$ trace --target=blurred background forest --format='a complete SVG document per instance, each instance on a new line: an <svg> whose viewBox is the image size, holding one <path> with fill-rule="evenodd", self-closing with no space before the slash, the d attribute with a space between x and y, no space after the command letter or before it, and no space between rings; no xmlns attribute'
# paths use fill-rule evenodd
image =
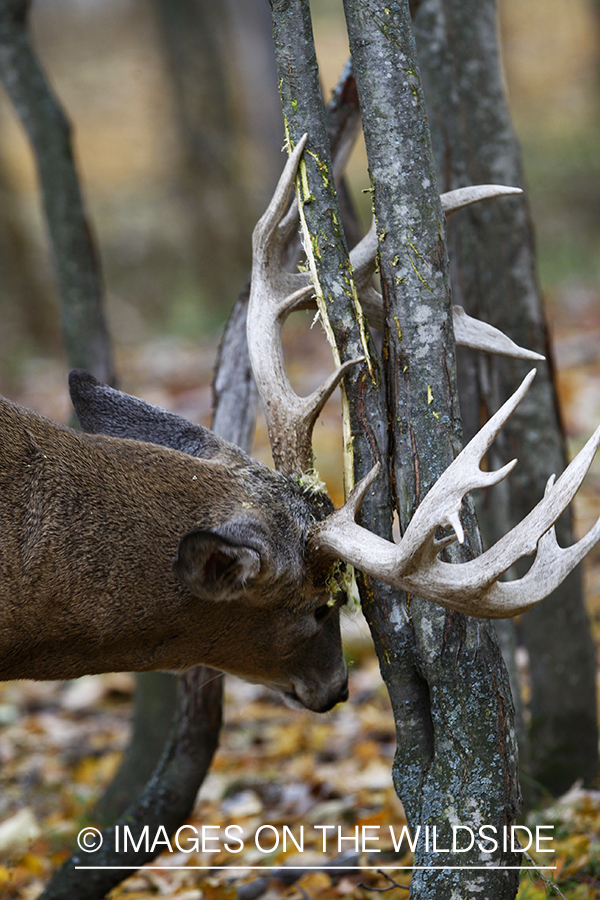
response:
<svg viewBox="0 0 600 900"><path fill-rule="evenodd" d="M32 27L36 48L73 126L80 173L101 256L107 290L111 333L121 355L159 337L215 340L250 267L250 231L265 205L281 166L282 127L270 49L268 8L262 0L224 1L227 15L214 14L202 65L183 73L194 49L182 42L186 22L175 22L166 0L39 0L33 4ZM596 0L527 0L498 0L506 76L515 127L522 143L529 194L537 229L540 275L551 322L561 329L558 365L594 358L600 324L595 318L600 280L600 5ZM5 394L15 390L34 359L62 357L57 304L34 167L26 139L4 94L0 95L0 303L0 380ZM322 79L328 96L348 54L340 1L314 0L313 7ZM358 145L350 162L350 188L366 223L369 214L364 150Z"/></svg>
<svg viewBox="0 0 600 900"><path fill-rule="evenodd" d="M121 351L164 335L195 340L217 335L250 267L250 232L270 193L281 166L282 127L269 44L269 15L264 0L223 1L228 15L215 15L202 66L185 75L182 71L194 48L181 43L186 24L174 21L166 0L39 0L33 3L32 26L36 48L73 126L80 173L103 264L112 335ZM551 320L567 328L569 337L580 327L591 356L596 343L590 332L600 281L600 5L594 0L498 0L506 76L515 125L522 143L529 193L537 229L541 279ZM61 343L56 298L33 161L20 125L3 93L0 98L0 314L3 325L0 340L0 377L5 391L18 383L32 358L61 357ZM326 96L335 83L348 53L340 1L313 0L318 53ZM366 220L369 215L364 151L358 146L350 162L352 196Z"/></svg>

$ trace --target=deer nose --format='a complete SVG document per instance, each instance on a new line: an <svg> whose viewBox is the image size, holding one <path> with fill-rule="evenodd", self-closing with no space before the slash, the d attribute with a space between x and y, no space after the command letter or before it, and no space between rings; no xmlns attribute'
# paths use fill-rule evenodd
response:
<svg viewBox="0 0 600 900"><path fill-rule="evenodd" d="M338 688L334 690L324 690L322 684L317 691L300 687L300 692L293 690L286 693L287 698L292 701L293 705L299 704L303 707L318 713L324 713L330 710L338 704L347 700L349 695L348 684L348 679L346 674L344 680Z"/></svg>
<svg viewBox="0 0 600 900"><path fill-rule="evenodd" d="M339 703L344 702L348 699L349 693L347 676L345 681L336 694L330 695L324 705L314 711L322 713L329 711Z"/></svg>
<svg viewBox="0 0 600 900"><path fill-rule="evenodd" d="M340 688L338 696L335 703L343 702L347 701L349 696L348 677L346 676L345 682Z"/></svg>

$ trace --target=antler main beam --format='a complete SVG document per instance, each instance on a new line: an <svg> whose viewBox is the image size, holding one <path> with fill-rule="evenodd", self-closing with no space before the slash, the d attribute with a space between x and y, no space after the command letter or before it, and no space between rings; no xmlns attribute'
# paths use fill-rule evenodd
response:
<svg viewBox="0 0 600 900"><path fill-rule="evenodd" d="M320 388L304 399L292 390L285 370L282 347L282 329L287 316L295 309L302 308L313 290L304 273L292 274L283 269L282 257L289 234L289 223L284 217L298 164L307 139L306 134L298 143L288 160L269 206L255 228L253 235L253 263L248 315L248 345L251 364L263 405L276 469L287 474L300 474L312 468L311 438L315 422L325 403L347 370L359 360L352 360L339 367Z"/></svg>
<svg viewBox="0 0 600 900"><path fill-rule="evenodd" d="M372 577L455 610L478 617L505 618L524 612L554 590L600 538L600 518L585 537L571 547L562 550L556 542L553 525L572 500L582 481L600 444L600 427L555 483L550 480L544 497L520 523L482 555L468 562L452 564L439 559L440 551L454 540L464 540L459 514L463 498L469 491L493 485L504 479L514 467L516 459L497 471L483 472L479 466L485 454L505 423L522 399L536 373L531 371L519 388L477 434L442 475L419 506L399 544L392 544L355 523L356 512L376 474L375 469L358 485L347 503L315 528L312 539L319 548L337 555ZM496 580L519 559L536 551L537 556L529 572L519 580L500 583ZM453 527L455 534L451 539L436 541L434 536L438 527Z"/></svg>

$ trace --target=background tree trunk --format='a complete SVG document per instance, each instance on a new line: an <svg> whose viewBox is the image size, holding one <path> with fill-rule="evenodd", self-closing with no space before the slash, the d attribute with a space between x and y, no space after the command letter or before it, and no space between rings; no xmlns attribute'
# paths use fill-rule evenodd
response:
<svg viewBox="0 0 600 900"><path fill-rule="evenodd" d="M66 351L71 367L86 367L98 378L108 383L115 382L111 348L104 316L102 277L90 226L84 206L72 152L70 124L46 80L30 44L27 28L30 0L5 0L0 7L0 77L31 142L36 161L61 301L62 323Z"/></svg>
<svg viewBox="0 0 600 900"><path fill-rule="evenodd" d="M282 133L277 106L275 73L267 4L259 0L154 0L172 83L184 157L177 188L186 199L202 303L222 314L223 302L236 295L251 264L251 231L266 202L267 193L277 178Z"/></svg>
<svg viewBox="0 0 600 900"><path fill-rule="evenodd" d="M489 452L489 467L495 468L517 455L519 464L509 479L474 498L487 547L521 520L542 496L548 476L565 468L565 447L553 378L551 351L536 274L532 224L525 194L459 211L450 218L448 231L453 297L469 314L493 324L518 343L546 355L547 363L537 363L538 374L529 392ZM450 190L467 184L494 183L523 186L520 152L509 118L500 68L494 0L422 0L415 24L441 190ZM517 635L529 655L531 694L526 780L534 795L536 784L558 795L580 778L589 783L599 771L594 648L582 595L580 568L571 574L549 598L522 617ZM516 388L527 370L525 362L465 351L461 359L461 401L466 440L480 427L480 415L497 409ZM570 508L557 523L558 542L564 546L574 543ZM522 575L528 565L514 567Z"/></svg>

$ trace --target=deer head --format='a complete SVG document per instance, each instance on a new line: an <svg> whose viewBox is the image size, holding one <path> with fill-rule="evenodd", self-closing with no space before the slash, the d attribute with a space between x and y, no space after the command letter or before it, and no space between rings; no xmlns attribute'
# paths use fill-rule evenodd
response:
<svg viewBox="0 0 600 900"><path fill-rule="evenodd" d="M1 399L0 416L4 447L0 468L3 496L0 517L4 537L0 551L0 678L58 679L109 671L183 670L202 663L269 686L284 694L291 703L323 712L347 697L347 674L341 646L338 605L343 598L336 586L334 558L307 557L305 550L309 529L333 509L327 498L251 459L244 452L205 429L99 384L85 373L73 373L70 388L84 426L114 433L118 437L78 433Z"/></svg>

